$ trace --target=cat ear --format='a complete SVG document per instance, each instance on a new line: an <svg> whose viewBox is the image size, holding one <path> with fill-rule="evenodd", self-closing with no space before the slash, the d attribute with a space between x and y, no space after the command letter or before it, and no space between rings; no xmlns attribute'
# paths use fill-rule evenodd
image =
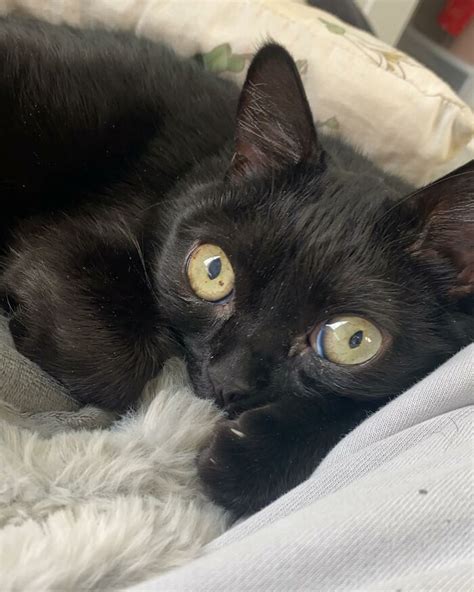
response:
<svg viewBox="0 0 474 592"><path fill-rule="evenodd" d="M467 164L424 188L414 193L412 197L420 225L420 235L411 248L411 252L418 257L439 269L446 272L448 294L456 299L474 294L474 159Z"/></svg>
<svg viewBox="0 0 474 592"><path fill-rule="evenodd" d="M311 112L297 68L292 58L284 48L275 44L268 44L257 53L249 68L238 106L235 152L229 173L230 179L235 179L269 175L273 172L303 161L318 161L321 156Z"/></svg>

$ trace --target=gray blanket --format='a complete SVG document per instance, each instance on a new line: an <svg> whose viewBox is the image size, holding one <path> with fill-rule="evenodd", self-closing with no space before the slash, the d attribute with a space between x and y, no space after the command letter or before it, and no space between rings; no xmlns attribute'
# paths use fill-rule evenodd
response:
<svg viewBox="0 0 474 592"><path fill-rule="evenodd" d="M45 435L51 435L60 431L75 429L91 429L108 426L114 419L113 415L91 406L81 407L77 402L70 398L60 385L47 375L36 365L16 351L8 329L7 320L0 315L0 418L25 428L33 430Z"/></svg>

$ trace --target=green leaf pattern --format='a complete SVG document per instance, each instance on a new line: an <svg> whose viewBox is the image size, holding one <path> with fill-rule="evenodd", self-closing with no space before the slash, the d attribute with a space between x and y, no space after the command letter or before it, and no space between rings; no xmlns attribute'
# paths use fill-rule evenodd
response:
<svg viewBox="0 0 474 592"><path fill-rule="evenodd" d="M199 54L195 56L202 64L205 69L211 72L218 74L229 72L233 74L237 74L243 72L248 62L250 62L253 56L253 53L233 53L230 43L224 43L215 47L208 52ZM296 64L301 75L307 74L308 62L306 59L298 59Z"/></svg>
<svg viewBox="0 0 474 592"><path fill-rule="evenodd" d="M334 115L326 120L322 121L318 120L316 123L316 126L318 129L323 128L327 129L333 132L335 132L339 131L340 125L338 120Z"/></svg>
<svg viewBox="0 0 474 592"><path fill-rule="evenodd" d="M330 22L322 18L318 18L326 27L329 31L335 34L339 35L343 35L346 33L346 29L338 24Z"/></svg>
<svg viewBox="0 0 474 592"><path fill-rule="evenodd" d="M247 54L233 54L231 46L229 43L224 43L214 48L209 52L201 54L202 63L206 70L219 74L226 72L238 73L243 71L245 67L247 58Z"/></svg>

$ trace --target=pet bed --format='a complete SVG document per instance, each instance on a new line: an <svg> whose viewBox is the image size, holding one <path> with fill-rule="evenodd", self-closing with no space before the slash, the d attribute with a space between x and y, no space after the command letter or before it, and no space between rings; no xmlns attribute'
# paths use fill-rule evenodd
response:
<svg viewBox="0 0 474 592"><path fill-rule="evenodd" d="M13 349L7 330L0 331L0 589L29 590L126 587L191 560L213 539L202 558L137 589L175 590L402 589L467 589L472 541L469 535L470 421L474 388L473 347L466 349L421 383L384 408L341 442L306 483L219 538L229 524L228 516L205 498L195 474L194 456L219 417L210 404L192 397L181 363L170 362L161 377L148 386L139 412L119 420L93 407L79 408L56 383ZM266 0L222 2L165 0L0 0L0 10L5 13L17 9L54 22L130 29L149 37L168 41L182 54L198 56L206 68L241 81L254 48L269 35L287 46L297 58L320 129L346 137L384 167L419 186L473 158L474 115L438 77L398 51L322 12L296 1Z"/></svg>

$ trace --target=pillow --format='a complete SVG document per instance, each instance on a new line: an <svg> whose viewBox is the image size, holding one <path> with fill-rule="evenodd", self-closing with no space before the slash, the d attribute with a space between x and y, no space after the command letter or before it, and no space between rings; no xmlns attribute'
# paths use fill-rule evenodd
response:
<svg viewBox="0 0 474 592"><path fill-rule="evenodd" d="M241 83L253 52L269 37L286 46L297 60L318 127L327 132L340 135L385 169L418 186L435 179L474 157L474 115L471 109L442 81L432 72L399 50L386 45L369 34L349 26L328 13L304 4L302 0L93 0L0 0L0 13L17 8L50 21L84 26L99 25L132 30L151 39L169 42L182 55L190 56L199 53L206 67Z"/></svg>

